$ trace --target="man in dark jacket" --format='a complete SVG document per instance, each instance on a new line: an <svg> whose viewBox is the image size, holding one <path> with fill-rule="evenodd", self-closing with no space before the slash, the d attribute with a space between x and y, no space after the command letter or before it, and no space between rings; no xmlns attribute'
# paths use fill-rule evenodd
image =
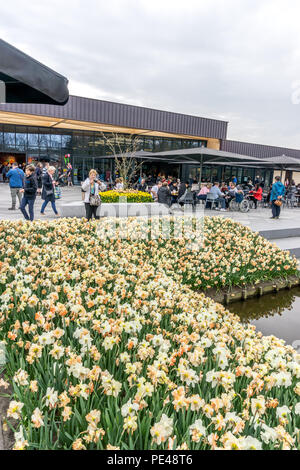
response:
<svg viewBox="0 0 300 470"><path fill-rule="evenodd" d="M36 167L35 170L35 176L38 188L38 192L41 192L42 186L42 164L39 162Z"/></svg>
<svg viewBox="0 0 300 470"><path fill-rule="evenodd" d="M158 202L162 204L166 204L170 209L171 203L171 198L172 200L171 192L170 190L167 182L163 182L161 189L160 187L157 194L158 196Z"/></svg>
<svg viewBox="0 0 300 470"><path fill-rule="evenodd" d="M178 195L178 202L184 196L186 192L188 187L189 187L189 184L190 183L186 182L187 183L181 182L179 186ZM179 204L182 208L184 206L184 202L179 202Z"/></svg>
<svg viewBox="0 0 300 470"><path fill-rule="evenodd" d="M34 205L36 197L37 189L37 184L35 176L35 167L30 165L26 168L25 173L24 189L21 190L21 193L23 193L23 198L21 202L20 210L21 210L23 214L25 219L32 221L34 220ZM29 208L29 216L26 210L27 204Z"/></svg>

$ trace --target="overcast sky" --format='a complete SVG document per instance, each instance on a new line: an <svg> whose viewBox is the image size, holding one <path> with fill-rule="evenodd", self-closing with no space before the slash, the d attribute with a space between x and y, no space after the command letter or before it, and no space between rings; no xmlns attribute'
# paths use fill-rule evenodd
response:
<svg viewBox="0 0 300 470"><path fill-rule="evenodd" d="M229 121L229 139L283 146L300 149L300 0L72 0L9 0L0 4L0 37L41 61L69 78L71 94L167 110Z"/></svg>

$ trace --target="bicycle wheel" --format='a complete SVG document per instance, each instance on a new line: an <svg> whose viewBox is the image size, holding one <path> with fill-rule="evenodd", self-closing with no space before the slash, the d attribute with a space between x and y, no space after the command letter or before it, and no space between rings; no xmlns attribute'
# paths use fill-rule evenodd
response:
<svg viewBox="0 0 300 470"><path fill-rule="evenodd" d="M250 208L250 205L248 200L244 199L240 204L239 207L240 205L240 211L243 213L249 212Z"/></svg>

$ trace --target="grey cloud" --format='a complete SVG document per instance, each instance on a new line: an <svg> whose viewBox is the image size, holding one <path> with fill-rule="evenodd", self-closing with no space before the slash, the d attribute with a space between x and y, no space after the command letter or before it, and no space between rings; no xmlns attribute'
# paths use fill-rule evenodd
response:
<svg viewBox="0 0 300 470"><path fill-rule="evenodd" d="M300 105L293 105L291 99L293 82L300 79L299 45L300 33L298 22L300 6L296 0L242 0L188 0L184 3L178 0L112 0L108 2L103 0L49 1L33 0L25 5L23 1L11 0L0 5L0 24L3 38L24 49L38 59L69 77L71 84L81 82L80 91L86 85L112 100L121 97L125 102L185 113L229 120L229 138L300 148L298 125L299 121Z"/></svg>

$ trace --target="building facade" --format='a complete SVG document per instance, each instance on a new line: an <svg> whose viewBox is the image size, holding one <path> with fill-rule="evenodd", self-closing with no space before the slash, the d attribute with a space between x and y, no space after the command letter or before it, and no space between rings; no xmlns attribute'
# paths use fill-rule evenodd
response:
<svg viewBox="0 0 300 470"><path fill-rule="evenodd" d="M64 106L17 104L0 104L0 163L15 162L51 161L62 167L65 155L69 155L74 169L74 182L78 183L86 177L91 168L96 168L103 179L108 180L114 176L114 161L111 145L118 149L125 149L134 135L141 151L154 152L205 146L210 149L230 151L244 155L260 157L279 155L283 154L300 157L300 151L235 142L227 140L228 122L222 121L103 101L71 96L69 102ZM199 170L198 166L168 164L163 162L149 162L143 166L144 173L162 174L180 177L183 181L197 179ZM234 167L214 167L210 165L203 168L203 178L208 181L215 180L229 180L234 174L241 183L249 177L254 179L256 170L252 168ZM273 172L269 170L260 170L260 175L267 183L271 182Z"/></svg>

